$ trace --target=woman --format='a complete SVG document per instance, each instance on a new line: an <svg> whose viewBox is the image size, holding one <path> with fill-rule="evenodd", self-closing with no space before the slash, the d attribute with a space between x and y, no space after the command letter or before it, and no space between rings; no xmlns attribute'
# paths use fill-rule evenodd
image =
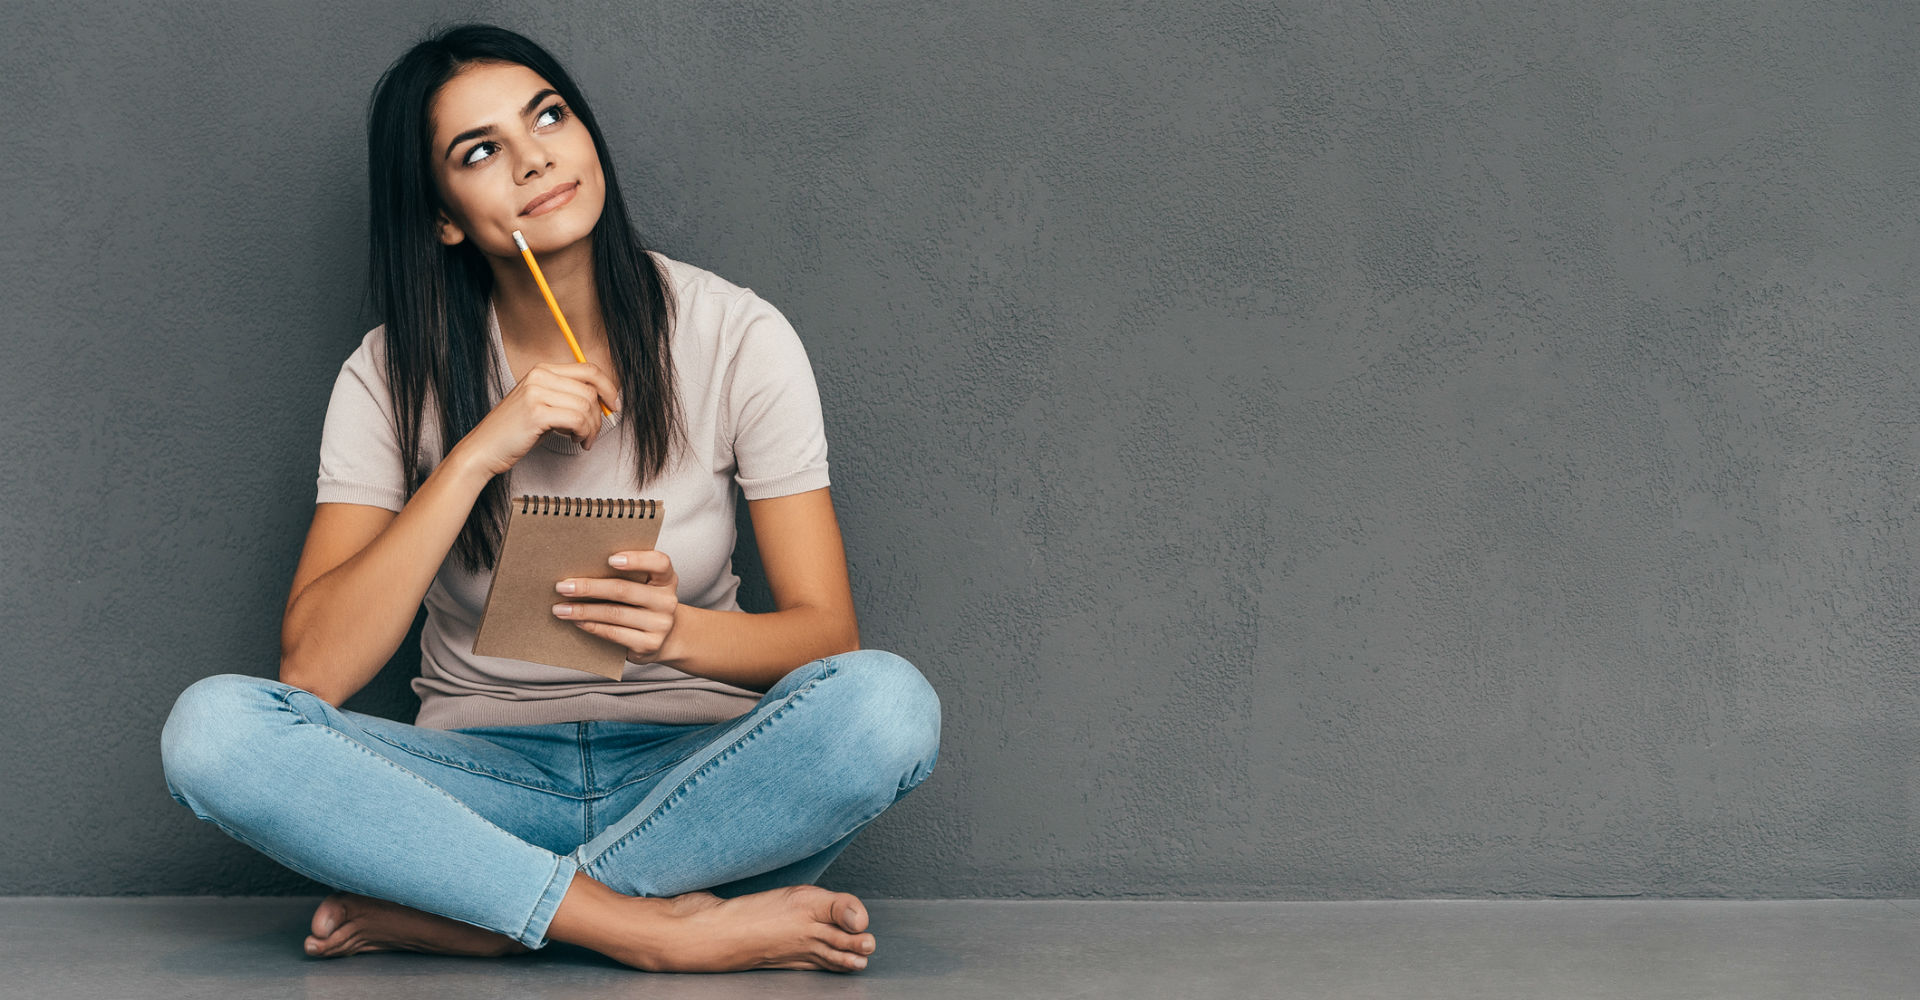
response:
<svg viewBox="0 0 1920 1000"><path fill-rule="evenodd" d="M412 48L378 82L369 113L373 284L383 322L341 367L323 429L317 505L286 608L279 681L231 673L198 680L180 696L161 735L168 790L198 816L294 870L339 889L316 909L305 949L318 957L395 949L500 956L567 940L643 970L861 969L876 943L858 898L810 885L866 824L929 776L938 753L939 699L912 664L885 652L861 651L839 530L829 495L819 398L803 348L782 314L748 290L643 248L632 231L602 135L578 88L545 50L511 31L472 25L446 30ZM629 651L622 679L471 653L510 494L658 498L666 511L657 549L611 555L645 580L556 580L556 615ZM423 600L421 710L414 726L340 709L403 641ZM777 611L740 612L731 565L736 483L745 497ZM512 240L524 233L587 360L575 362Z"/></svg>

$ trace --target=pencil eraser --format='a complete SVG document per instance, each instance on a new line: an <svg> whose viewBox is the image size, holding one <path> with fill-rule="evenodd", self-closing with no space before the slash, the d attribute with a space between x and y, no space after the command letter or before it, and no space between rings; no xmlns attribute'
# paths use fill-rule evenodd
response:
<svg viewBox="0 0 1920 1000"><path fill-rule="evenodd" d="M512 235L515 243L518 249L522 251L528 251L528 246L520 230L513 230Z"/></svg>

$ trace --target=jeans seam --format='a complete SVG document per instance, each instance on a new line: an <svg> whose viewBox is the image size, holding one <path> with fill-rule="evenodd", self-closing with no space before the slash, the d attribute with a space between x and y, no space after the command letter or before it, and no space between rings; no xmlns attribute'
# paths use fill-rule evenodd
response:
<svg viewBox="0 0 1920 1000"><path fill-rule="evenodd" d="M582 833L589 840L593 827L593 817L595 802L595 790L591 757L589 729L590 723L583 720L578 723L576 737L581 757L583 801L584 814Z"/></svg>
<svg viewBox="0 0 1920 1000"><path fill-rule="evenodd" d="M369 729L364 731L368 735L402 751L434 762L541 792L572 798L578 797L562 789L536 784L484 767L416 748Z"/></svg>
<svg viewBox="0 0 1920 1000"><path fill-rule="evenodd" d="M655 768L643 774L629 778L617 785L598 793L596 798L603 798L632 784L643 781L679 765L697 754L701 748L697 748L672 761Z"/></svg>
<svg viewBox="0 0 1920 1000"><path fill-rule="evenodd" d="M600 864L604 859L641 834L679 798L698 781L700 777L723 761L760 731L769 727L772 722L784 714L818 683L836 672L837 668L829 665L824 673L812 679L788 695L777 709L699 767L657 805L651 813L626 834L580 866L584 870Z"/></svg>

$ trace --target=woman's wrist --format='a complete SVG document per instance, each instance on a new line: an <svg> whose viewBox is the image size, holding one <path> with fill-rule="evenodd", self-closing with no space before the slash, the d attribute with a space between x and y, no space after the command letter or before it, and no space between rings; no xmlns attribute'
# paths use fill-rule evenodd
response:
<svg viewBox="0 0 1920 1000"><path fill-rule="evenodd" d="M796 666L817 658L859 648L858 634L849 619L843 628L839 617L813 608L797 607L777 611L752 613L741 610L714 610L682 604L675 612L675 621L655 659L685 673L764 691Z"/></svg>
<svg viewBox="0 0 1920 1000"><path fill-rule="evenodd" d="M690 633L698 630L703 623L697 620L709 610L681 603L674 609L674 623L663 641L657 656L657 662L681 670L689 655Z"/></svg>
<svg viewBox="0 0 1920 1000"><path fill-rule="evenodd" d="M443 477L460 486L471 490L476 497L493 477L493 473L468 452L456 445L434 469L429 478Z"/></svg>

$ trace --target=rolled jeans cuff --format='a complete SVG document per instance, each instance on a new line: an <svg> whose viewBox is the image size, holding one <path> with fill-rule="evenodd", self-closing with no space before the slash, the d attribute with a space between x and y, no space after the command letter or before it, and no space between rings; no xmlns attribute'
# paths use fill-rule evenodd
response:
<svg viewBox="0 0 1920 1000"><path fill-rule="evenodd" d="M531 949L540 949L548 943L546 932L571 884L574 874L581 870L579 864L569 855L557 855L553 873L532 910L523 928L514 938L523 945Z"/></svg>

